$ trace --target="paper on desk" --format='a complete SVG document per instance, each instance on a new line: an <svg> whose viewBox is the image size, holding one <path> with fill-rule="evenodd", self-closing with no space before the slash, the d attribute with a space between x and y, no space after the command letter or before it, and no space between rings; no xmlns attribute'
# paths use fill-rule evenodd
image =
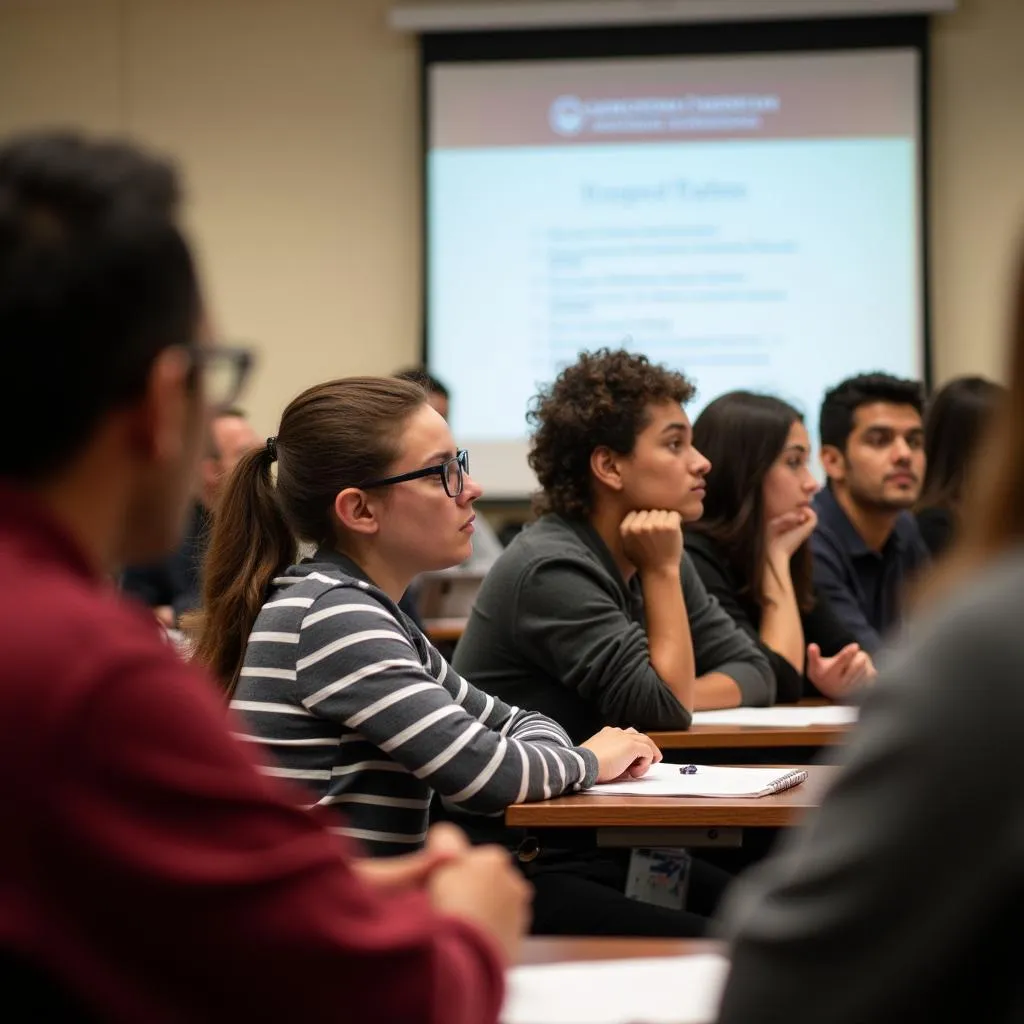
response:
<svg viewBox="0 0 1024 1024"><path fill-rule="evenodd" d="M774 783L793 774L794 768L730 767L696 765L694 774L680 773L680 765L662 762L651 766L647 773L638 779L599 784L584 792L597 796L622 796L740 798L765 796Z"/></svg>
<svg viewBox="0 0 1024 1024"><path fill-rule="evenodd" d="M695 712L692 717L692 725L750 726L786 728L820 726L836 726L856 723L858 719L858 708L846 705L825 705L821 706L798 707L778 706L764 708L752 708L746 707L724 710Z"/></svg>
<svg viewBox="0 0 1024 1024"><path fill-rule="evenodd" d="M502 1024L710 1024L715 1021L728 969L728 959L715 953L689 956L584 962L517 967L507 972L508 991L501 1017Z"/></svg>

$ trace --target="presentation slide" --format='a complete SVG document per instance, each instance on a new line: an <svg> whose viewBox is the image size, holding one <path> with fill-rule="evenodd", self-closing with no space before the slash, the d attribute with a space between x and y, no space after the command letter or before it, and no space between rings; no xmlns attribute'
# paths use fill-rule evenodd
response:
<svg viewBox="0 0 1024 1024"><path fill-rule="evenodd" d="M920 242L918 53L910 48L768 55L434 64L428 69L427 318L429 366L452 390L452 425L459 443L471 449L473 473L491 497L522 497L537 487L526 460L529 399L583 350L622 346L687 373L699 390L690 417L717 395L739 387L774 393L795 403L814 428L823 391L849 374L879 369L916 378L923 371L922 276Z"/></svg>

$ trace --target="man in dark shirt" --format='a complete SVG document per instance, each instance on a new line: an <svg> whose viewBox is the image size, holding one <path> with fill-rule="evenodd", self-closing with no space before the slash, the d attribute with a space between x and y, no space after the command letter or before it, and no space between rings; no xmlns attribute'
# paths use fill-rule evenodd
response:
<svg viewBox="0 0 1024 1024"><path fill-rule="evenodd" d="M167 627L175 626L183 614L198 608L201 602L201 568L208 538L211 512L215 506L224 483L244 454L263 444L242 411L231 407L216 415L210 425L207 452L200 465L199 481L200 499L194 503L190 511L182 543L171 556L151 565L128 567L122 577L122 589L153 609L158 619Z"/></svg>
<svg viewBox="0 0 1024 1024"><path fill-rule="evenodd" d="M815 586L828 598L833 610L864 650L874 655L888 631L899 623L904 588L909 578L927 562L928 554L910 510L919 495L925 467L922 387L916 382L878 373L848 379L826 393L820 416L821 457L829 483L813 500L819 523L812 538Z"/></svg>

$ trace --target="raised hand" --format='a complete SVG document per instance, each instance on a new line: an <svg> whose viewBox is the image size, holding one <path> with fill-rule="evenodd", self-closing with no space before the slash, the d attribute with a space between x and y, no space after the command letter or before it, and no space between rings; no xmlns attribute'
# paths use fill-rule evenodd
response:
<svg viewBox="0 0 1024 1024"><path fill-rule="evenodd" d="M876 672L870 656L855 643L850 643L834 656L829 658L823 657L819 646L815 644L808 645L806 672L809 679L824 695L833 699L843 699L856 686L873 678Z"/></svg>

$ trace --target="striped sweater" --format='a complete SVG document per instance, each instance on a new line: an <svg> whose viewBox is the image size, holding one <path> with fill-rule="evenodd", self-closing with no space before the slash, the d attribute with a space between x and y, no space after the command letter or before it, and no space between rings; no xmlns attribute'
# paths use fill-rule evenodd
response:
<svg viewBox="0 0 1024 1024"><path fill-rule="evenodd" d="M310 804L337 808L345 813L337 831L362 841L373 855L390 855L415 849L425 838L430 800L436 789L451 809L483 815L500 814L509 804L543 799L594 785L598 761L591 751L573 746L564 730L549 718L505 704L461 679L402 611L345 557L322 549L311 561L295 565L275 581L250 635L232 707L242 717L242 740L261 744L267 750L267 773L299 781L314 795Z"/></svg>

